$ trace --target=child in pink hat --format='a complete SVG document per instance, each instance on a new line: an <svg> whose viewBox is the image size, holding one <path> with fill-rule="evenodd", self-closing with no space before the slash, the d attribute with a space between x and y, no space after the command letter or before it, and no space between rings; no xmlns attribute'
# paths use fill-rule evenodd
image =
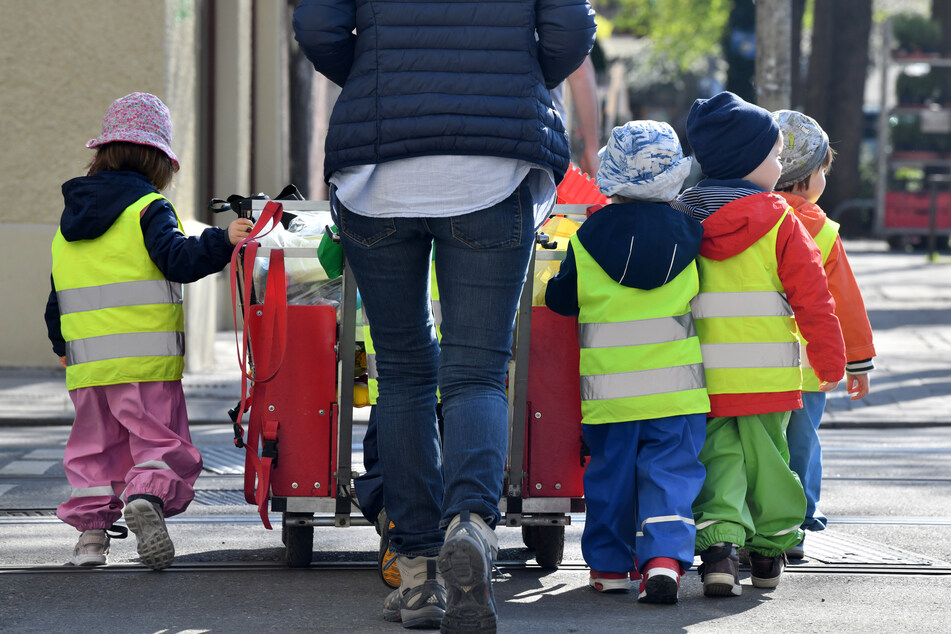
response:
<svg viewBox="0 0 951 634"><path fill-rule="evenodd" d="M175 553L164 519L184 511L194 496L193 486L201 469L201 455L191 443L181 381L184 365L184 319L181 285L222 270L230 260L233 247L250 231L251 221L238 218L225 230L212 226L196 237L186 237L174 206L159 192L168 186L180 163L171 149L172 127L168 108L154 94L132 93L113 102L104 117L101 135L86 145L97 150L86 174L62 185L65 207L52 246L52 288L45 315L53 350L66 370L66 383L76 414L63 462L72 491L69 499L59 506L57 516L81 532L70 563L83 566L105 564L112 536L125 537L125 528L113 526L124 512L126 523L136 536L139 556L148 567L159 570L171 564Z"/></svg>

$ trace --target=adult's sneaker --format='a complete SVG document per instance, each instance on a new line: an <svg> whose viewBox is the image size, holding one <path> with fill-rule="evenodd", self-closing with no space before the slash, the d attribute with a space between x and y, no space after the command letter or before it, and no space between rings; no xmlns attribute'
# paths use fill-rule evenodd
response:
<svg viewBox="0 0 951 634"><path fill-rule="evenodd" d="M123 513L128 528L135 534L137 541L137 551L143 564L154 570L159 570L169 567L173 561L175 550L166 527L163 508L160 500L153 496L135 495L129 497Z"/></svg>
<svg viewBox="0 0 951 634"><path fill-rule="evenodd" d="M629 592L631 588L631 573L619 573L591 570L589 576L589 586L600 592L611 593Z"/></svg>
<svg viewBox="0 0 951 634"><path fill-rule="evenodd" d="M698 569L703 585L704 595L710 597L719 597L740 596L742 591L739 580L739 561L735 547L730 543L720 542L713 545L701 554L701 564Z"/></svg>
<svg viewBox="0 0 951 634"><path fill-rule="evenodd" d="M436 557L414 557L398 556L403 573L400 587L393 590L384 600L383 617L388 622L401 622L404 628L415 629L434 629L439 627L446 609L446 590L437 573Z"/></svg>
<svg viewBox="0 0 951 634"><path fill-rule="evenodd" d="M438 570L444 579L447 591L447 607L440 629L442 633L476 632L494 633L497 629L497 610L491 582L492 565L498 550L498 539L493 530L478 515L471 515L469 511L464 511L452 520L447 529L446 537L438 558Z"/></svg>
<svg viewBox="0 0 951 634"><path fill-rule="evenodd" d="M378 570L381 578L386 585L392 588L398 588L401 583L400 571L397 562L397 555L390 549L389 536L389 530L393 528L394 524L388 518L384 508L380 513L377 522L377 527L380 538L378 554Z"/></svg>
<svg viewBox="0 0 951 634"><path fill-rule="evenodd" d="M751 580L754 587L761 588L774 588L778 586L784 569L787 563L787 559L785 553L772 557L751 551L750 554Z"/></svg>
<svg viewBox="0 0 951 634"><path fill-rule="evenodd" d="M644 568L639 586L638 602L658 604L672 604L677 603L680 580L683 571L678 561L671 558L657 557L649 560Z"/></svg>

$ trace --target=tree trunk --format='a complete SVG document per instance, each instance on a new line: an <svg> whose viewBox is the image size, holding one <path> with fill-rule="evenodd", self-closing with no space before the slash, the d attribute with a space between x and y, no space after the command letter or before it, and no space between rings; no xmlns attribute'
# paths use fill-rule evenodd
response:
<svg viewBox="0 0 951 634"><path fill-rule="evenodd" d="M755 84L757 104L771 111L790 108L791 9L791 0L759 0L756 4L756 75Z"/></svg>
<svg viewBox="0 0 951 634"><path fill-rule="evenodd" d="M817 120L829 135L831 147L838 153L826 189L819 203L826 212L831 212L843 202L860 196L859 151L863 132L862 111L865 83L868 69L869 41L872 18L872 0L815 0L813 33L807 85L805 92L805 112Z"/></svg>
<svg viewBox="0 0 951 634"><path fill-rule="evenodd" d="M801 109L804 102L803 88L801 44L802 36L802 24L805 10L806 0L792 0L792 8L790 41L790 95L793 109Z"/></svg>

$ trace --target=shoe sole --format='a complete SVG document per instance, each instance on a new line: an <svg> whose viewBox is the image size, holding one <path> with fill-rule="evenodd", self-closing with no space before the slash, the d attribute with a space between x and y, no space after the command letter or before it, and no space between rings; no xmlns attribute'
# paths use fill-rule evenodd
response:
<svg viewBox="0 0 951 634"><path fill-rule="evenodd" d="M90 567L103 565L107 564L106 555L78 555L72 558L69 564L75 566Z"/></svg>
<svg viewBox="0 0 951 634"><path fill-rule="evenodd" d="M461 535L445 542L438 558L438 571L443 576L447 591L447 607L439 630L444 633L467 632L478 632L495 633L497 629L497 617L490 577L491 570L486 569L486 559L480 546L474 542L472 537Z"/></svg>
<svg viewBox="0 0 951 634"><path fill-rule="evenodd" d="M678 595L679 587L677 581L670 577L665 575L656 575L649 578L645 583L645 590L639 594L637 602L655 604L674 604L678 602Z"/></svg>
<svg viewBox="0 0 951 634"><path fill-rule="evenodd" d="M762 578L751 576L752 585L757 588L769 589L777 587L780 582L781 576L778 576L770 578Z"/></svg>
<svg viewBox="0 0 951 634"><path fill-rule="evenodd" d="M396 554L389 550L389 541L388 537L389 529L393 527L393 523L386 519L386 526L381 532L380 548L378 554L378 572L384 584L391 588L398 588L401 583L401 578L399 569L396 562Z"/></svg>
<svg viewBox="0 0 951 634"><path fill-rule="evenodd" d="M400 620L404 628L409 629L428 629L432 630L439 629L444 618L444 612L441 608L429 607L416 610L402 610L400 614Z"/></svg>
<svg viewBox="0 0 951 634"><path fill-rule="evenodd" d="M603 579L599 580L593 579L589 579L589 586L601 593L628 593L631 589L631 582L627 579Z"/></svg>
<svg viewBox="0 0 951 634"><path fill-rule="evenodd" d="M170 566L174 558L174 547L161 518L149 501L141 499L137 499L128 504L124 511L124 518L129 529L136 535L137 543L137 551L143 564L154 570L160 570Z"/></svg>
<svg viewBox="0 0 951 634"><path fill-rule="evenodd" d="M706 597L721 597L740 596L742 592L741 586L736 582L731 574L723 573L708 573L704 576L703 583L703 592Z"/></svg>

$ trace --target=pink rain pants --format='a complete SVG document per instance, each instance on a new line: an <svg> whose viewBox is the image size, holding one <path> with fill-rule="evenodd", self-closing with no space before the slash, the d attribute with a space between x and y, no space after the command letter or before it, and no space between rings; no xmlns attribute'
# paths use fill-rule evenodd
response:
<svg viewBox="0 0 951 634"><path fill-rule="evenodd" d="M184 397L181 381L161 381L78 388L69 392L75 407L76 416L65 451L64 466L72 490L71 497L57 508L57 517L80 530L108 528L120 518L123 500L132 494L149 494L163 500L165 516L173 516L184 511L194 497L194 484L202 468L201 454L191 443Z"/></svg>

